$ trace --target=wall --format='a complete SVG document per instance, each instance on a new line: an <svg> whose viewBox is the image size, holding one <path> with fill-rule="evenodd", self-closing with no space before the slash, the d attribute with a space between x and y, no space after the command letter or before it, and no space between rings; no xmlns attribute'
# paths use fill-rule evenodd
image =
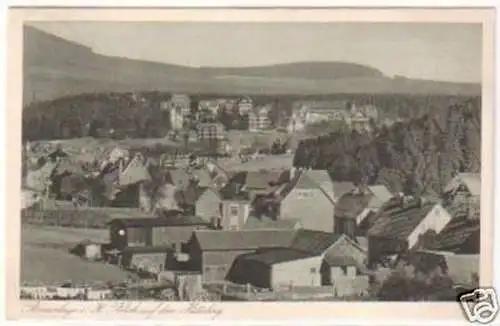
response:
<svg viewBox="0 0 500 326"><path fill-rule="evenodd" d="M199 228L196 226L168 226L166 227L157 227L153 228L152 235L152 245L155 246L167 245L171 244L184 243L188 242L194 230Z"/></svg>
<svg viewBox="0 0 500 326"><path fill-rule="evenodd" d="M408 245L410 249L416 244L417 244L419 236L423 234L429 230L433 230L439 233L448 223L451 219L451 216L441 205L437 204L427 215L413 231L408 238Z"/></svg>
<svg viewBox="0 0 500 326"><path fill-rule="evenodd" d="M249 202L227 201L222 201L222 212L221 225L223 229L230 229L231 225L230 212L230 208L233 204L238 207L239 213L237 220L238 228L242 228L244 224L245 224L249 214Z"/></svg>
<svg viewBox="0 0 500 326"><path fill-rule="evenodd" d="M221 214L220 205L221 200L211 189L207 189L197 201L195 211L195 215L200 217L206 221L211 222L212 217L220 218Z"/></svg>
<svg viewBox="0 0 500 326"><path fill-rule="evenodd" d="M365 275L357 276L353 277L347 276L339 277L334 280L333 288L333 292L335 293L337 297L341 297L363 295L367 295L369 288L369 277Z"/></svg>
<svg viewBox="0 0 500 326"><path fill-rule="evenodd" d="M271 288L271 267L268 265L257 261L249 260L237 259L230 270L228 276L228 280L235 283L240 284L246 284L248 283L256 287L263 288Z"/></svg>
<svg viewBox="0 0 500 326"><path fill-rule="evenodd" d="M327 232L334 232L334 207L332 203L320 189L309 189L307 197L303 197L300 192L304 192L306 189L295 189L281 202L280 213L281 219L298 219L303 227L303 228L308 229ZM314 203L314 214L311 214L311 203Z"/></svg>
<svg viewBox="0 0 500 326"><path fill-rule="evenodd" d="M152 245L152 228L150 227L134 227L132 228L127 228L126 231L127 242L128 246L147 246Z"/></svg>
<svg viewBox="0 0 500 326"><path fill-rule="evenodd" d="M316 257L313 257L276 264L273 265L271 271L271 285L272 289L287 286L291 284L297 286L321 286L322 281L320 268L321 268L322 259L321 255Z"/></svg>
<svg viewBox="0 0 500 326"><path fill-rule="evenodd" d="M327 254L330 251L334 251L336 255L347 256L352 257L359 265L363 265L366 261L367 256L367 252L366 252L359 248L346 238L340 238L335 244L326 251Z"/></svg>
<svg viewBox="0 0 500 326"><path fill-rule="evenodd" d="M240 255L248 253L254 250L235 250L233 251L211 251L203 252L202 257L202 269L203 281L204 283L211 282L216 282L225 280L227 275L233 264L236 258ZM211 272L206 270L207 267L211 268Z"/></svg>

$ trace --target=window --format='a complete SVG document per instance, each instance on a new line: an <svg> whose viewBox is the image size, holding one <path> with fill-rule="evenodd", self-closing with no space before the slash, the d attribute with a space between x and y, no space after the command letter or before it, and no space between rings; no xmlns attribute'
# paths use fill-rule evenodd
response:
<svg viewBox="0 0 500 326"><path fill-rule="evenodd" d="M236 205L230 205L229 208L229 216L232 217L239 216L239 207Z"/></svg>
<svg viewBox="0 0 500 326"><path fill-rule="evenodd" d="M311 274L315 274L316 272L316 268L311 268L310 271Z"/></svg>

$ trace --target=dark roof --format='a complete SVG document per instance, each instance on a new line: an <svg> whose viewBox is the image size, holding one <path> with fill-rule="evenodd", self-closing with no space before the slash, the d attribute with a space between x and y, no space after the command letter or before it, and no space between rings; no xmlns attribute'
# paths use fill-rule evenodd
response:
<svg viewBox="0 0 500 326"><path fill-rule="evenodd" d="M114 219L109 223L122 223L126 227L130 228L137 227L144 227L155 226L159 227L176 226L184 226L209 225L210 223L204 220L199 217L193 216L188 216L176 215L178 216L162 217L150 217L126 218Z"/></svg>
<svg viewBox="0 0 500 326"><path fill-rule="evenodd" d="M267 189L270 187L270 183L277 180L280 177L268 172L262 171L240 171L235 174L229 181L230 184L235 184L244 185L248 188L253 189Z"/></svg>
<svg viewBox="0 0 500 326"><path fill-rule="evenodd" d="M151 246L137 247L133 246L135 247L126 247L122 249L122 252L125 253L139 254L140 253L168 253L166 252L173 248L170 246Z"/></svg>
<svg viewBox="0 0 500 326"><path fill-rule="evenodd" d="M318 231L303 229L298 229L289 248L295 250L308 253L312 255L320 255L327 249L335 243L342 235Z"/></svg>
<svg viewBox="0 0 500 326"><path fill-rule="evenodd" d="M240 260L259 262L268 265L291 261L306 258L311 256L307 253L285 248L277 248L275 249L271 249L255 252L257 253L246 254L239 256L238 259Z"/></svg>
<svg viewBox="0 0 500 326"><path fill-rule="evenodd" d="M295 233L294 230L251 230L229 231L207 230L196 230L194 235L203 251L215 251L238 250L253 250L261 248L281 248L289 246Z"/></svg>
<svg viewBox="0 0 500 326"><path fill-rule="evenodd" d="M266 217L261 217L249 216L243 228L246 229L293 229L299 222L299 220L295 219L274 220L270 218Z"/></svg>
<svg viewBox="0 0 500 326"><path fill-rule="evenodd" d="M447 250L452 249L458 247L462 245L469 239L473 236L476 235L476 236L480 234L480 224L478 220L454 221L452 220L434 239L427 247L428 249L437 250Z"/></svg>
<svg viewBox="0 0 500 326"><path fill-rule="evenodd" d="M342 218L350 218L354 219L367 207L371 200L372 194L361 194L347 193L342 196L337 202L335 209L335 216Z"/></svg>
<svg viewBox="0 0 500 326"><path fill-rule="evenodd" d="M356 266L358 265L356 261L353 257L349 256L333 255L328 255L328 252L325 256L325 263L332 267L335 266Z"/></svg>
<svg viewBox="0 0 500 326"><path fill-rule="evenodd" d="M189 205L195 205L198 200L205 191L207 191L208 187L201 187L194 184L190 184L190 185L181 191L181 199L182 203Z"/></svg>
<svg viewBox="0 0 500 326"><path fill-rule="evenodd" d="M418 200L413 201L415 202L409 203L403 207L395 208L383 212L381 216L375 222L372 228L368 231L369 235L397 239L406 239L417 226L434 207L435 203L426 203L420 204Z"/></svg>

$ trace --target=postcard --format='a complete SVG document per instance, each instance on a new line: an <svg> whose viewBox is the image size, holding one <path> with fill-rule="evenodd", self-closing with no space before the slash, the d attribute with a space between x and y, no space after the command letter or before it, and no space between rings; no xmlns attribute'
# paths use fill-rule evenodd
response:
<svg viewBox="0 0 500 326"><path fill-rule="evenodd" d="M9 318L92 318L118 320L255 320L344 319L478 322L487 323L497 318L498 300L493 284L493 161L494 9L69 9L11 8L8 22L7 175L10 188L6 206L7 310Z"/></svg>

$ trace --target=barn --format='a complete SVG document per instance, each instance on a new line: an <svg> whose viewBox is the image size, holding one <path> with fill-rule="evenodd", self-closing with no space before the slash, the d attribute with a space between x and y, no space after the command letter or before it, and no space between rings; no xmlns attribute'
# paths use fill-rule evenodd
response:
<svg viewBox="0 0 500 326"><path fill-rule="evenodd" d="M345 283L356 278L363 267L367 253L346 235L309 230L299 229L288 246L280 248L271 248L242 255L237 258L229 274L230 281L241 283L250 283L257 287L274 289L292 286L298 286L315 287L334 284L340 280Z"/></svg>
<svg viewBox="0 0 500 326"><path fill-rule="evenodd" d="M111 245L114 249L122 250L127 247L139 247L172 246L180 246L189 240L193 231L200 229L206 229L211 227L210 223L196 216L187 216L175 215L177 216L142 218L122 218L114 219L109 222L109 229Z"/></svg>
<svg viewBox="0 0 500 326"><path fill-rule="evenodd" d="M187 247L190 258L190 263L191 269L201 272L204 283L220 282L228 279L228 274L236 258L240 255L250 253L263 248L279 248L288 246L293 238L295 230L291 229L287 230L227 230L221 231L203 230L195 231L192 238L186 247Z"/></svg>

